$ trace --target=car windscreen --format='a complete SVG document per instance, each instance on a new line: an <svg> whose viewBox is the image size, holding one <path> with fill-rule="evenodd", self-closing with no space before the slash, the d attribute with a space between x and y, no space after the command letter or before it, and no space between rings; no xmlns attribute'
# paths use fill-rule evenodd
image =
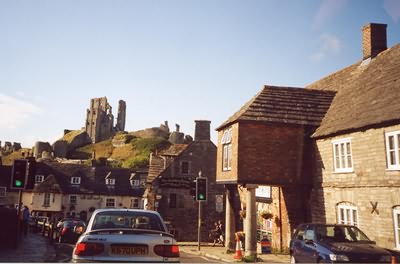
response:
<svg viewBox="0 0 400 264"><path fill-rule="evenodd" d="M322 226L317 226L316 231L318 241L337 242L372 242L362 231L355 226L339 226L331 225L333 226L328 226L320 225Z"/></svg>
<svg viewBox="0 0 400 264"><path fill-rule="evenodd" d="M160 231L166 232L161 220L157 215L143 211L144 212L120 211L107 211L103 212L100 212L95 216L91 230L102 229L121 229L119 228L128 229L146 229Z"/></svg>

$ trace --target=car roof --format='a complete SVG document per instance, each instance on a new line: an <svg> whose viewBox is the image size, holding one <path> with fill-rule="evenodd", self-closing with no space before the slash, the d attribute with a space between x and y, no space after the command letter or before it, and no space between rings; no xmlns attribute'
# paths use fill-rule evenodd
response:
<svg viewBox="0 0 400 264"><path fill-rule="evenodd" d="M358 227L353 225L348 224L344 224L330 223L314 223L310 222L312 223L302 223L297 226L301 226L307 225L318 226L338 226L349 227L347 226L352 227Z"/></svg>
<svg viewBox="0 0 400 264"><path fill-rule="evenodd" d="M155 211L150 210L138 209L119 208L118 208L100 208L102 209L97 209L92 213L95 214L102 212L136 212L144 212L152 214L159 215L159 213Z"/></svg>

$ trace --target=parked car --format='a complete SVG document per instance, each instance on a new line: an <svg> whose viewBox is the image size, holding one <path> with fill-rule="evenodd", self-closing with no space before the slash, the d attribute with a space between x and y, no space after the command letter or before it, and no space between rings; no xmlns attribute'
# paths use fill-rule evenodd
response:
<svg viewBox="0 0 400 264"><path fill-rule="evenodd" d="M290 243L290 249L291 263L380 263L391 263L391 254L383 248L377 246L375 242L370 240L358 227L351 225L327 224L320 224L309 223L299 225L294 233Z"/></svg>
<svg viewBox="0 0 400 264"><path fill-rule="evenodd" d="M71 218L67 218L59 221L56 226L56 236L58 240L59 243L69 243L73 244L78 240L79 236L83 233L86 226L85 222L83 220Z"/></svg>
<svg viewBox="0 0 400 264"><path fill-rule="evenodd" d="M85 233L81 235L74 247L72 258L72 262L85 262L89 261L100 262L179 262L180 253L178 245L172 234L169 233L164 222L159 213L152 211L136 209L122 209L109 208L105 209L98 209L94 211L88 223Z"/></svg>

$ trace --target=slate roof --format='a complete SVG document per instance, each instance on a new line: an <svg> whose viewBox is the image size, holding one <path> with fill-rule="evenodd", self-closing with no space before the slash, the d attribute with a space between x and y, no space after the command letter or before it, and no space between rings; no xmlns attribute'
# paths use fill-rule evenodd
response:
<svg viewBox="0 0 400 264"><path fill-rule="evenodd" d="M220 130L236 122L245 121L267 122L300 125L318 126L327 111L336 92L291 87L269 86L265 85L262 90L249 101L237 112L215 130Z"/></svg>
<svg viewBox="0 0 400 264"><path fill-rule="evenodd" d="M139 197L143 196L144 188L132 188L130 184L131 170L119 168L101 167L91 167L86 165L72 164L66 164L54 162L38 162L36 174L44 175L45 179L43 182L35 186L34 191L53 191L65 193L82 194L111 195L126 195ZM109 178L115 178L115 186L107 186L105 183L105 179L108 175ZM81 177L81 183L75 185L70 183L73 176Z"/></svg>
<svg viewBox="0 0 400 264"><path fill-rule="evenodd" d="M147 180L148 183L152 183L170 164L177 157L185 150L187 149L188 145L189 144L172 144L168 149L155 153L152 154L149 166L149 171L148 175ZM170 157L170 159L165 159L166 156Z"/></svg>
<svg viewBox="0 0 400 264"><path fill-rule="evenodd" d="M307 86L308 90L333 90L337 92L329 110L313 135L316 138L345 133L370 127L382 126L386 124L396 124L400 123L400 43L380 53L380 54L370 61L360 61Z"/></svg>

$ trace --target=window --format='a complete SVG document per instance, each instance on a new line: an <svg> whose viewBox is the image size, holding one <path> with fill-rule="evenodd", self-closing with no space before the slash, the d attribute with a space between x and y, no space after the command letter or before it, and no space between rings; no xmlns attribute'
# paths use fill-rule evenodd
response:
<svg viewBox="0 0 400 264"><path fill-rule="evenodd" d="M351 139L347 138L348 139L344 139L332 141L333 147L334 164L334 168L335 172L352 172L353 170L352 152L351 149Z"/></svg>
<svg viewBox="0 0 400 264"><path fill-rule="evenodd" d="M79 177L72 177L71 180L71 184L80 184L81 180L81 178Z"/></svg>
<svg viewBox="0 0 400 264"><path fill-rule="evenodd" d="M35 175L35 183L40 183L44 181L44 175Z"/></svg>
<svg viewBox="0 0 400 264"><path fill-rule="evenodd" d="M338 223L341 224L348 224L356 226L358 226L358 214L357 207L349 205L338 205Z"/></svg>
<svg viewBox="0 0 400 264"><path fill-rule="evenodd" d="M222 159L223 165L222 167L224 172L225 171L231 170L232 154L232 143L231 145L232 139L232 129L230 128L226 130L225 130L222 137L221 142L221 143L223 147Z"/></svg>
<svg viewBox="0 0 400 264"><path fill-rule="evenodd" d="M175 193L171 193L169 199L169 208L176 208L177 206L177 197Z"/></svg>
<svg viewBox="0 0 400 264"><path fill-rule="evenodd" d="M386 140L386 147L387 165L389 170L400 170L400 131L396 131L394 132L387 133L385 134Z"/></svg>
<svg viewBox="0 0 400 264"><path fill-rule="evenodd" d="M187 161L182 161L181 164L181 174L189 174L189 162Z"/></svg>
<svg viewBox="0 0 400 264"><path fill-rule="evenodd" d="M7 191L6 187L0 187L0 197L6 197L7 196L7 192L6 189Z"/></svg>
<svg viewBox="0 0 400 264"><path fill-rule="evenodd" d="M134 187L139 187L140 181L138 180L130 180L131 186Z"/></svg>
<svg viewBox="0 0 400 264"><path fill-rule="evenodd" d="M132 200L131 198L130 207L131 208L140 208L139 205L139 198L133 198Z"/></svg>
<svg viewBox="0 0 400 264"><path fill-rule="evenodd" d="M106 201L106 207L113 208L115 207L115 198L107 198Z"/></svg>
<svg viewBox="0 0 400 264"><path fill-rule="evenodd" d="M393 210L394 223L395 233L395 249L400 250L400 208L399 206L394 209Z"/></svg>
<svg viewBox="0 0 400 264"><path fill-rule="evenodd" d="M115 179L113 178L106 178L106 184L109 185L115 185Z"/></svg>
<svg viewBox="0 0 400 264"><path fill-rule="evenodd" d="M76 205L77 203L77 196L75 195L71 195L70 194L69 199L71 205Z"/></svg>
<svg viewBox="0 0 400 264"><path fill-rule="evenodd" d="M43 206L45 207L49 207L50 205L50 193L45 193L44 196Z"/></svg>

